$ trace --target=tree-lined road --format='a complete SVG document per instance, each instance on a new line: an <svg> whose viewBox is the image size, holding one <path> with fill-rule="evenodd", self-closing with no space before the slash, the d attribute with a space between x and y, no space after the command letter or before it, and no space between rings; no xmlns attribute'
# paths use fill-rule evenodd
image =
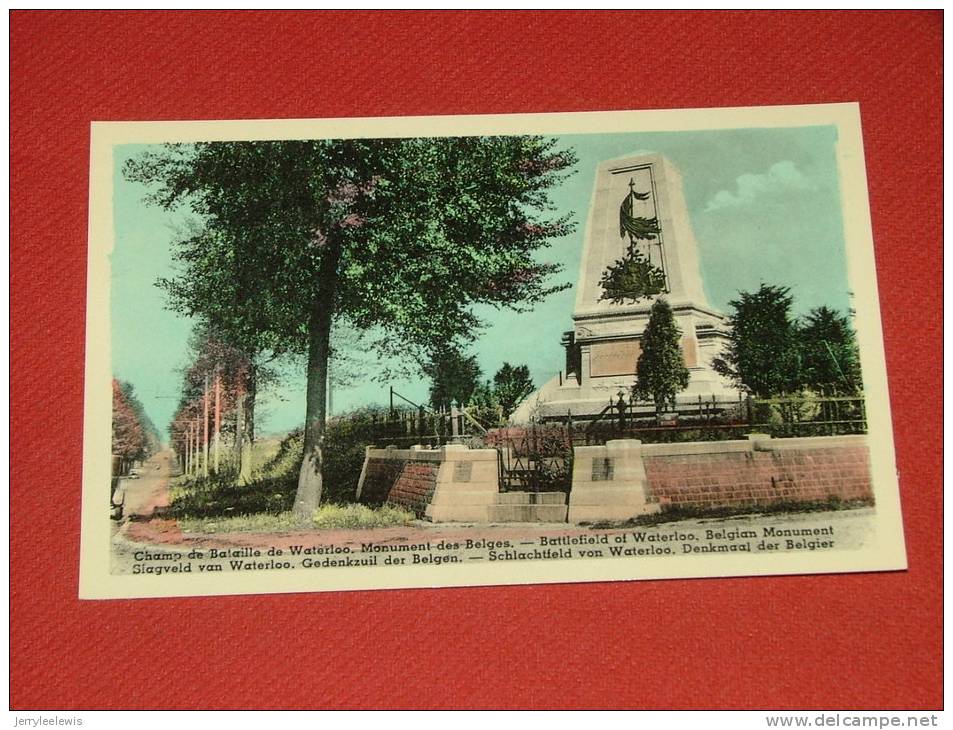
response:
<svg viewBox="0 0 953 730"><path fill-rule="evenodd" d="M139 478L133 479L126 477L121 479L120 488L124 493L123 518L152 516L156 509L169 506L169 484L171 477L178 475L179 469L172 450L165 450L154 455L145 461L139 471ZM117 493L114 497L115 502L119 501L120 497Z"/></svg>

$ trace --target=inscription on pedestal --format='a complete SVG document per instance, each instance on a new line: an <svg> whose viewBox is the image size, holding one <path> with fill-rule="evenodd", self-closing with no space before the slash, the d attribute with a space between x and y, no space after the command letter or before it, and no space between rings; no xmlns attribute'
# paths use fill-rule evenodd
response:
<svg viewBox="0 0 953 730"><path fill-rule="evenodd" d="M592 343L590 353L590 372L592 377L627 375L635 374L637 361L641 352L639 340L635 339L626 339L606 342Z"/></svg>

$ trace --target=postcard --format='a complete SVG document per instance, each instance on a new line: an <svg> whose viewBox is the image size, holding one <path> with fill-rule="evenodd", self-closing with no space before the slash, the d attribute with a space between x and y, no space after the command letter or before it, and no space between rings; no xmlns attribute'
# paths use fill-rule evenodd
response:
<svg viewBox="0 0 953 730"><path fill-rule="evenodd" d="M585 113L302 120L92 123L91 136L86 378L80 598L99 599L903 570L906 566L858 105L831 105Z"/></svg>

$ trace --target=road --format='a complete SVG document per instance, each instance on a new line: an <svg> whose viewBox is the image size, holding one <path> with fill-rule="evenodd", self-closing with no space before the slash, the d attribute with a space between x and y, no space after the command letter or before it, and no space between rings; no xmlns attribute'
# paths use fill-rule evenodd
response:
<svg viewBox="0 0 953 730"><path fill-rule="evenodd" d="M130 518L148 519L156 510L169 506L169 481L180 472L172 450L167 450L158 453L146 460L138 470L139 474L137 479L121 478L119 489L125 492L122 517L125 519ZM118 494L113 500L119 502Z"/></svg>

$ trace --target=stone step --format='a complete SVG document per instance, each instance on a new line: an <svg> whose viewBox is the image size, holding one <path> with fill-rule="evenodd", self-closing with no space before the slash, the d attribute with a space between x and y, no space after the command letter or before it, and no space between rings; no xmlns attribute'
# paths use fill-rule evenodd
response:
<svg viewBox="0 0 953 730"><path fill-rule="evenodd" d="M497 496L496 503L502 505L565 505L567 502L565 492L545 492L509 491L511 492L499 493Z"/></svg>
<svg viewBox="0 0 953 730"><path fill-rule="evenodd" d="M500 504L487 507L487 515L490 522L566 522L568 508L565 504L561 505L549 504Z"/></svg>

